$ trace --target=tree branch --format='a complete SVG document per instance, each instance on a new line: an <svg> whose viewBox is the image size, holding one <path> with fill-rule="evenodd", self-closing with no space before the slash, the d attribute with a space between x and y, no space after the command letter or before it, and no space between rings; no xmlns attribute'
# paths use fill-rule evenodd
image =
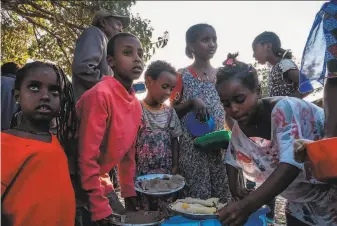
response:
<svg viewBox="0 0 337 226"><path fill-rule="evenodd" d="M34 20L28 17L24 17L27 21L41 28L47 32L56 39L56 42L60 48L64 55L67 60L68 65L71 65L70 61L65 50L64 49L62 45L62 39L52 32L47 28L44 26L35 22Z"/></svg>
<svg viewBox="0 0 337 226"><path fill-rule="evenodd" d="M63 23L68 26L72 28L75 28L81 30L81 31L85 29L84 27L71 23L63 19L63 18L60 20L52 14L48 12L47 15L43 14L39 12L33 12L29 11L25 12L21 10L20 9L18 6L12 5L7 5L7 7L3 7L6 9L14 12L22 16L24 16L40 18L46 19L52 22L52 21L56 20L58 22ZM37 4L31 3L27 3L27 5L29 5L38 10L44 13L47 11L45 10L44 10L39 6Z"/></svg>

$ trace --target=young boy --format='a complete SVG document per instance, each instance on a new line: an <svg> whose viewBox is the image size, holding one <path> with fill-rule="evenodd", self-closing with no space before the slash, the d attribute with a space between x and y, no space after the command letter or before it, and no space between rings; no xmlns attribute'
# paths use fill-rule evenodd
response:
<svg viewBox="0 0 337 226"><path fill-rule="evenodd" d="M109 41L107 49L107 59L109 66L114 70L114 77L107 76L100 82L82 95L76 106L77 115L81 122L79 132L78 164L82 188L88 197L87 202L92 221L99 225L111 225L110 218L113 211L121 213L125 211L114 192L113 186L109 177L108 173L114 166L118 165L121 189L121 194L125 199L126 209L136 209L136 193L134 187L135 165L135 142L137 133L140 125L142 113L140 103L131 87L134 80L138 79L143 71L143 50L140 42L134 35L127 33L119 33Z"/></svg>

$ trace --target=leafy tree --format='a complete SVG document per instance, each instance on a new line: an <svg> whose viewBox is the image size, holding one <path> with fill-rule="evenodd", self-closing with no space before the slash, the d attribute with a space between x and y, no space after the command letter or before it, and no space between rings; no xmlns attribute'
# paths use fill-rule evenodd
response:
<svg viewBox="0 0 337 226"><path fill-rule="evenodd" d="M2 28L1 45L2 50L1 63L12 61L22 64L26 63L27 59L46 59L57 63L65 70L67 74L71 74L71 66L76 39L77 39L84 29L90 26L93 15L97 10L102 9L113 10L122 15L127 15L131 7L135 4L135 0L122 1L112 0L98 1L94 0L90 1L85 1L71 0L67 1L55 0L42 1L26 0L2 0L1 23ZM148 19L142 20L138 14L136 15L130 15L131 19L131 26L125 30L134 34L140 39L145 51L145 61L148 61L158 48L162 48L166 46L168 39L168 32L164 32L163 37L159 37L157 42L151 42L153 29Z"/></svg>
<svg viewBox="0 0 337 226"><path fill-rule="evenodd" d="M264 65L260 65L256 63L254 65L255 69L256 68L260 84L261 88L261 91L262 97L267 97L268 95L268 79L269 73L271 69L271 66L268 64Z"/></svg>

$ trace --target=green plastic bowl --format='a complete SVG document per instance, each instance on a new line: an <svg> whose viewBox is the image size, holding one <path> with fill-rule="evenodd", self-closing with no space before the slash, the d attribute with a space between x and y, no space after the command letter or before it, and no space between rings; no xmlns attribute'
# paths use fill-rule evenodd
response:
<svg viewBox="0 0 337 226"><path fill-rule="evenodd" d="M203 151L209 151L222 149L227 147L231 138L231 131L224 130L220 130L220 131L213 132L205 135L194 140L194 146Z"/></svg>

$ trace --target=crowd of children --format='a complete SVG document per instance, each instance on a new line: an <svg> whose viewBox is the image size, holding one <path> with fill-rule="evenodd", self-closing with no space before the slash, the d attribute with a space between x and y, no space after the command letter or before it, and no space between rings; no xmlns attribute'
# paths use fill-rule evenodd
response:
<svg viewBox="0 0 337 226"><path fill-rule="evenodd" d="M222 67L216 68L209 63L218 49L216 30L210 24L195 24L186 31L186 54L194 63L178 71L165 61L153 61L145 71L146 97L139 102L131 85L142 75L144 68L144 51L138 38L131 33L118 33L112 36L106 46L106 63L113 72L113 76L105 75L99 82L79 96L75 104L72 86L60 68L52 64L38 61L26 64L16 74L13 96L19 106L20 117L14 113L10 129L1 131L2 166L1 175L1 220L3 225L24 226L38 225L87 226L113 226L111 219L113 212L121 214L141 209L156 210L163 204L174 201L178 196L170 196L159 199L136 193L134 182L135 177L153 173L180 174L186 179L186 185L179 196L205 199L216 197L228 205L217 212L223 225L243 225L251 214L280 195L287 199L286 216L288 226L313 225L337 225L337 188L334 182L316 180L313 174L311 164L305 154L306 144L326 138L336 139L336 107L333 101L336 91L337 54L330 40L337 40L334 32L330 30L331 38L326 40L326 51L330 57L327 63L329 78L325 88L325 101L324 109L301 99L304 95L298 91L302 83L300 71L292 60L291 52L282 48L279 37L274 32L264 32L255 38L252 45L255 59L261 64L268 62L273 66L269 78L269 97L262 98L257 72L253 66L237 60L238 54L229 54ZM229 146L204 152L194 146L195 137L187 130L186 121L187 114L192 110L200 121L213 117L217 130L230 129L232 134ZM325 26L337 25L337 21L333 16L337 11L337 4L333 1L323 5L321 12L326 14L321 20ZM118 174L124 205L119 200L109 174L117 166ZM238 179L243 176L248 180L262 184L253 191L249 191ZM292 145L303 140L301 148ZM164 103L170 100L170 107Z"/></svg>

